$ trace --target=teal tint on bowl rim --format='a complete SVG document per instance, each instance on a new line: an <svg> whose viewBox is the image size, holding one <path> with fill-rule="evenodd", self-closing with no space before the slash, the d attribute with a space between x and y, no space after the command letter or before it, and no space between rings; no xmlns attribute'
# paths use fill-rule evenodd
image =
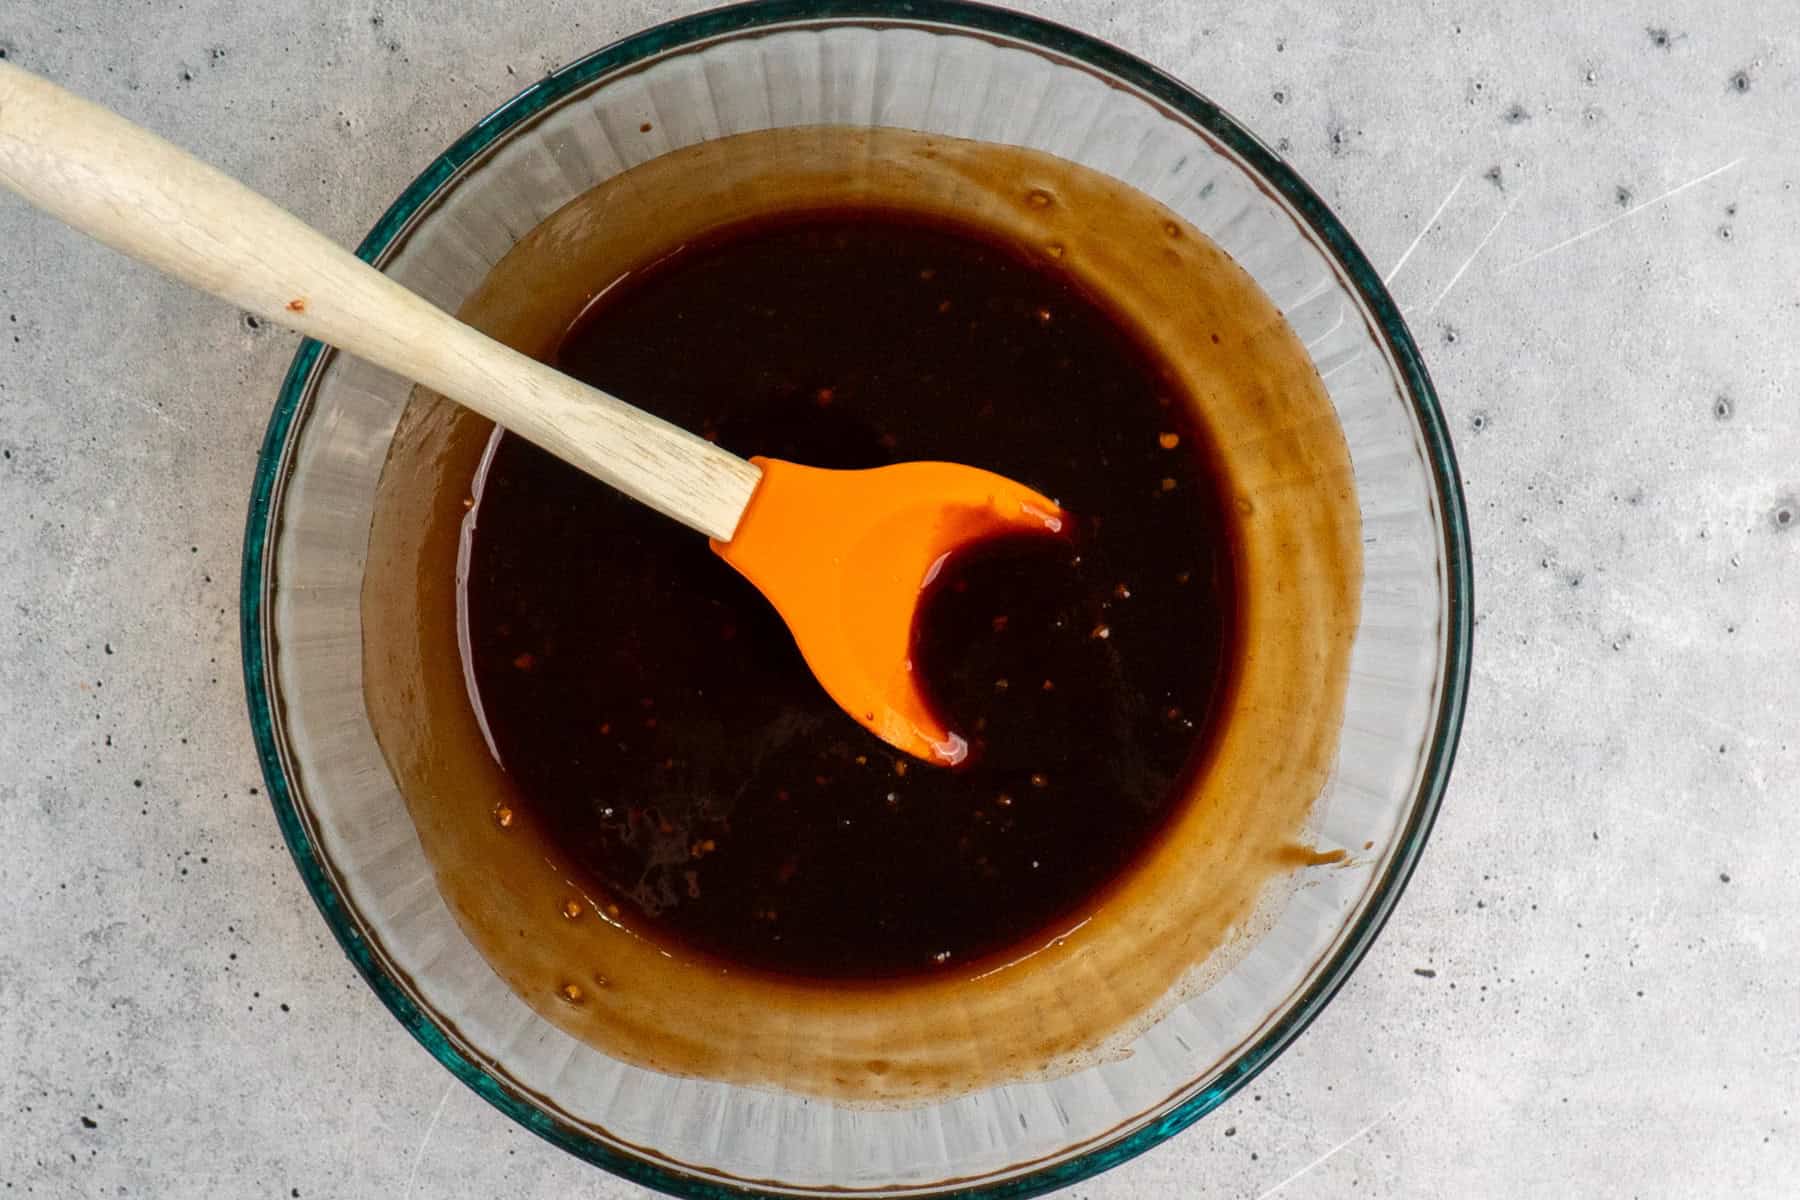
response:
<svg viewBox="0 0 1800 1200"><path fill-rule="evenodd" d="M688 1197L838 1193L1025 1197L1069 1185L1145 1151L1217 1107L1275 1058L1326 1005L1371 945L1418 861L1447 783L1465 705L1471 634L1470 556L1461 486L1441 411L1415 345L1390 295L1349 234L1305 183L1270 150L1204 97L1147 64L1094 38L1022 14L949 0L773 0L701 13L642 32L573 63L522 92L463 135L407 188L358 248L359 256L382 267L434 202L511 138L524 136L564 99L687 48L784 30L845 27L920 30L1027 49L1123 89L1228 154L1272 204L1279 206L1325 258L1359 314L1408 412L1433 535L1435 627L1431 693L1421 709L1416 763L1379 870L1319 961L1272 1021L1199 1086L1149 1118L1052 1155L991 1171L947 1169L935 1180L894 1185L795 1183L774 1177L689 1170L678 1156L599 1139L473 1055L452 1022L424 1006L375 945L323 846L301 782L292 713L281 685L276 566L289 488L320 375L333 352L310 340L302 344L288 373L268 428L254 481L245 540L241 608L245 679L252 727L278 823L307 886L346 953L401 1023L452 1072L499 1109L557 1146L644 1185Z"/></svg>

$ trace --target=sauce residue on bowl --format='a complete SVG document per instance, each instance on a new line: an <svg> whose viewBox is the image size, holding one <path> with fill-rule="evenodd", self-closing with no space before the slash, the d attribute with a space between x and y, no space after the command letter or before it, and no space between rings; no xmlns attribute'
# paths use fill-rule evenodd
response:
<svg viewBox="0 0 1800 1200"><path fill-rule="evenodd" d="M859 1102L912 1103L1070 1071L1125 1051L1136 1031L1231 969L1313 860L1308 824L1334 758L1358 610L1362 536L1345 435L1305 348L1248 274L1178 215L1105 176L1034 151L891 130L808 128L724 137L643 162L572 202L515 245L461 310L464 320L744 451L842 465L939 456L1001 471L1036 487L1080 519L1069 548L995 543L944 567L916 643L937 703L983 729L973 767L948 773L900 758L817 694L785 630L699 539L530 457L535 453L439 397L419 392L401 419L380 484L364 576L364 686L370 718L445 903L484 960L539 1016L607 1056L659 1071ZM683 270L721 270L743 287L736 311L693 309ZM898 351L881 364L869 340L926 330L949 347ZM400 920L431 898L413 881L376 903ZM817 259L792 279L768 273L772 244ZM730 317L737 337L679 340L682 321L716 330ZM964 288L943 274L961 262L980 274ZM801 318L785 299L818 287Z"/></svg>

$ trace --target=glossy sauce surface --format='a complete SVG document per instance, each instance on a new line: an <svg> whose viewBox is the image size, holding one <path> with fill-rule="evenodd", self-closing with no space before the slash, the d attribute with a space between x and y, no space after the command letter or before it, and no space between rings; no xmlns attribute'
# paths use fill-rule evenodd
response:
<svg viewBox="0 0 1800 1200"><path fill-rule="evenodd" d="M737 967L793 976L880 979L966 967L1058 935L1147 848L1186 793L1232 685L1236 629L1234 551L1207 441L1159 358L1053 262L961 227L888 210L843 210L741 224L693 242L608 288L560 343L560 367L740 452L846 469L913 459L959 460L1004 473L1076 507L1073 537L1003 537L952 557L928 589L915 630L915 665L936 704L975 744L971 763L951 771L908 760L858 726L819 689L773 609L695 536L514 437L501 436L477 492L465 594L470 676L496 752L522 802L585 875L584 890L624 910L635 927Z"/></svg>

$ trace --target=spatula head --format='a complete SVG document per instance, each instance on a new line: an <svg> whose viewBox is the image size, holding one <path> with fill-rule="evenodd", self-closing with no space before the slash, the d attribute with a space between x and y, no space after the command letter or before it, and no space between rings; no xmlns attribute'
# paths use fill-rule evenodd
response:
<svg viewBox="0 0 1800 1200"><path fill-rule="evenodd" d="M713 549L755 585L782 615L808 665L834 701L884 741L927 762L954 766L968 755L968 741L933 710L913 670L910 654L914 617L922 591L956 549L1007 531L1061 532L1065 516L1054 501L1001 475L953 463L913 462L866 470L826 470L761 457L752 459L764 474L730 542L712 541Z"/></svg>

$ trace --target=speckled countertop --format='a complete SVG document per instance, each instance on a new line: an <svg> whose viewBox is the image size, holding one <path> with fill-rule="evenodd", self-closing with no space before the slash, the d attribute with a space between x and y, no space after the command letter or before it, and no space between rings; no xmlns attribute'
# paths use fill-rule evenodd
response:
<svg viewBox="0 0 1800 1200"><path fill-rule="evenodd" d="M1458 438L1476 541L1477 665L1460 760L1431 848L1387 931L1337 1002L1252 1088L1194 1129L1070 1196L1795 1196L1800 1181L1800 341L1800 22L1789 0L1458 4L1041 0L1026 7L1113 40L1203 89L1281 150L1341 215L1407 308ZM236 593L240 531L255 451L295 339L137 268L0 195L0 1117L0 1194L57 1196L357 1197L641 1194L527 1135L449 1077L386 1013L335 947L280 845L252 753L239 682ZM0 51L186 143L348 244L462 128L549 67L694 4L295 2L281 18L251 3L10 0L0 11Z"/></svg>

